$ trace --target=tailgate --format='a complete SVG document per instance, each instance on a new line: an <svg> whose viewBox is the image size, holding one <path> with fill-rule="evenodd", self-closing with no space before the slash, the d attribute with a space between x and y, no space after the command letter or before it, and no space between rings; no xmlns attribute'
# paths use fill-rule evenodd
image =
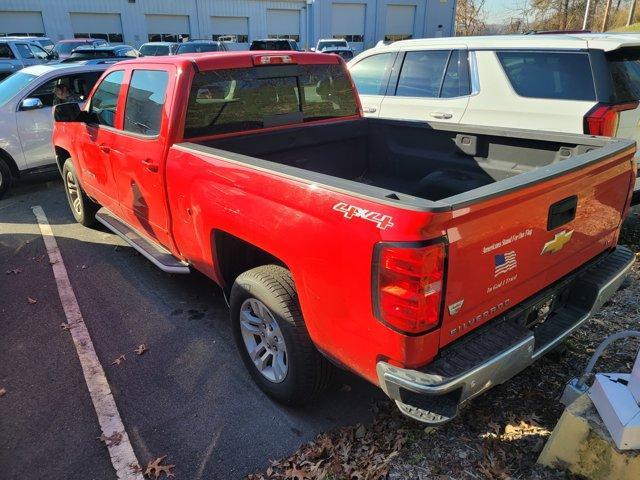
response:
<svg viewBox="0 0 640 480"><path fill-rule="evenodd" d="M550 177L521 187L510 192L479 200L463 207L454 206L453 217L447 229L449 243L446 291L441 332L441 346L446 344L511 308L566 275L605 250L615 245L623 211L626 207L631 182L634 178L632 163L633 149L628 150L558 173L562 166L557 164L541 169ZM578 157L567 162L580 162Z"/></svg>

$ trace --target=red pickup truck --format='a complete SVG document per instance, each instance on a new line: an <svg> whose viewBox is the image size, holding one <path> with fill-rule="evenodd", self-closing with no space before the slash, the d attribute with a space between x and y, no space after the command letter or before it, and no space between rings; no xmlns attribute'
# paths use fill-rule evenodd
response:
<svg viewBox="0 0 640 480"><path fill-rule="evenodd" d="M615 292L635 259L630 250L616 245L621 224L627 212L635 176L633 141L578 135L363 118L359 101L343 61L337 56L297 52L232 52L124 61L108 69L82 108L69 104L56 107L53 141L73 214L84 226L100 220L163 270L176 274L198 269L219 284L227 295L236 343L251 376L266 393L280 402L297 405L310 399L328 383L335 363L380 386L405 414L424 422L441 423L455 416L460 405L494 385L507 380L553 348L589 318Z"/></svg>

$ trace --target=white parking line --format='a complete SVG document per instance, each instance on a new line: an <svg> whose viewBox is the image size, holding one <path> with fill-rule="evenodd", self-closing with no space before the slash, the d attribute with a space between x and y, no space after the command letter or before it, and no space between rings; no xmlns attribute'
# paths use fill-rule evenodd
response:
<svg viewBox="0 0 640 480"><path fill-rule="evenodd" d="M62 305L66 316L70 331L103 435L116 439L116 441L106 443L118 479L127 480L144 480L142 474L133 472L131 465L135 464L140 465L136 457L120 416L104 372L96 353L73 290L59 249L50 225L43 210L39 205L31 207L38 223L52 267ZM117 440L121 434L121 440Z"/></svg>

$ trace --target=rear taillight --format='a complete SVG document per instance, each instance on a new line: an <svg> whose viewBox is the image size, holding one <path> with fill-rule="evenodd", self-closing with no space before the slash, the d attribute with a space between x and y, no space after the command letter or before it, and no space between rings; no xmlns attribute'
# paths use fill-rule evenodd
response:
<svg viewBox="0 0 640 480"><path fill-rule="evenodd" d="M386 324L404 333L412 334L423 333L438 326L440 319L443 289L445 254L445 244L439 243L422 247L406 247L395 244L379 244L376 250L376 264L377 268L374 272L374 304L377 317Z"/></svg>
<svg viewBox="0 0 640 480"><path fill-rule="evenodd" d="M638 102L611 105L603 104L598 104L587 113L584 118L584 133L593 135L604 136L615 136L617 131L619 119L619 112L627 110L632 110L638 107Z"/></svg>

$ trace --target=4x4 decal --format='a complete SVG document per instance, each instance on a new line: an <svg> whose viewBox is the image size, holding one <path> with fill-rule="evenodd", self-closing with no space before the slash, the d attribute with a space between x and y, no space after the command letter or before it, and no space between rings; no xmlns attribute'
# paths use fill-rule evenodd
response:
<svg viewBox="0 0 640 480"><path fill-rule="evenodd" d="M387 228L394 226L392 217L388 215L384 215L378 212L371 211L366 209L348 204L344 202L339 202L333 206L333 210L343 213L343 216L348 219L359 218L375 223L379 229L384 230Z"/></svg>

